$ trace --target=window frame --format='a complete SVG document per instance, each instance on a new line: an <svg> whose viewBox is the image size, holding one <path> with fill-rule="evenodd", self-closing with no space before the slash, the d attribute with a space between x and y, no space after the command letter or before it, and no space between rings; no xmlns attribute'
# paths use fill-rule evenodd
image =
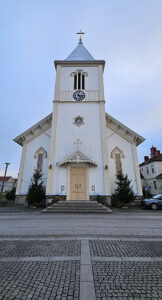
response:
<svg viewBox="0 0 162 300"><path fill-rule="evenodd" d="M116 147L115 147L111 153L111 158L113 158L115 163L116 173L117 175L121 173L123 170L123 161L124 157L125 157L123 152L120 148ZM119 155L118 158L119 158L118 161L120 164L120 168L118 168L117 163L117 155Z"/></svg>
<svg viewBox="0 0 162 300"><path fill-rule="evenodd" d="M41 147L35 152L34 157L36 160L37 158L36 165L36 169L40 171L41 172L43 171L44 159L48 158L47 157L47 153L43 147ZM41 163L41 167L39 167L39 158L41 154L42 156L41 161L42 159Z"/></svg>
<svg viewBox="0 0 162 300"><path fill-rule="evenodd" d="M83 71L82 69L77 69L76 71L71 73L71 76L74 77L73 86L74 90L85 90L85 77L89 76L88 75L88 73Z"/></svg>

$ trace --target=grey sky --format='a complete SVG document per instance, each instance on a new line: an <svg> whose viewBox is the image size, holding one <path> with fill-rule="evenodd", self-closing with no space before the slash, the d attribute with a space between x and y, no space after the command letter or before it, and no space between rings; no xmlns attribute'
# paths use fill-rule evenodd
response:
<svg viewBox="0 0 162 300"><path fill-rule="evenodd" d="M0 21L1 47L0 46L1 67L0 71L1 83L1 123L0 138L1 142L0 153L0 175L4 174L4 162L11 162L7 174L16 175L18 171L21 153L21 147L14 143L12 139L47 115L52 111L52 104L54 88L55 74L53 63L54 59L65 59L77 45L78 37L75 33L81 29L86 33L83 38L84 45L93 56L98 59L104 59L106 63L104 79L106 106L106 111L124 124L145 137L146 141L138 147L139 162L142 162L143 156L151 153L149 148L153 145L162 151L162 34L162 0L139 0L133 1L127 0L84 0L80 1L68 0L45 0L14 0L1 0Z"/></svg>

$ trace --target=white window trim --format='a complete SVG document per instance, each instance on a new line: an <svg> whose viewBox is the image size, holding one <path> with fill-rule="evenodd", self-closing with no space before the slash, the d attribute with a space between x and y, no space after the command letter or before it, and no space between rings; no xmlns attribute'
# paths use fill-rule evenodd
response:
<svg viewBox="0 0 162 300"><path fill-rule="evenodd" d="M37 158L36 169L38 169L38 158L39 154L43 154L43 158L41 171L41 173L43 169L43 165L44 159L48 158L47 157L47 153L43 147L41 147L35 152L34 157L36 160Z"/></svg>

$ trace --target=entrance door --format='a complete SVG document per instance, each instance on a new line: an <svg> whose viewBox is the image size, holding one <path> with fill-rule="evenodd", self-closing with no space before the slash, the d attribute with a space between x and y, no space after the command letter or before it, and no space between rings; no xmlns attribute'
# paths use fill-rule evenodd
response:
<svg viewBox="0 0 162 300"><path fill-rule="evenodd" d="M86 168L84 167L71 167L70 170L70 200L86 200Z"/></svg>

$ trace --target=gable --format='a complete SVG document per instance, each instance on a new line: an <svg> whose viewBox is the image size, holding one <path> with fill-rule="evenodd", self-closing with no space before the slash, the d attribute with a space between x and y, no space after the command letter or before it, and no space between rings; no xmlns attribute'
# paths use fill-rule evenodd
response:
<svg viewBox="0 0 162 300"><path fill-rule="evenodd" d="M105 115L106 117L106 127L110 129L114 132L116 133L126 140L131 143L135 143L136 145L137 146L141 144L145 139L137 133L132 130L114 118L110 115L106 113Z"/></svg>
<svg viewBox="0 0 162 300"><path fill-rule="evenodd" d="M15 142L22 146L23 146L24 142L28 142L35 138L51 127L52 121L52 113L31 127L27 130L22 133L14 139Z"/></svg>
<svg viewBox="0 0 162 300"><path fill-rule="evenodd" d="M131 143L135 143L136 145L137 146L141 144L145 139L137 133L132 130L114 118L110 115L106 113L105 115L106 119L106 127L110 129ZM52 121L52 113L28 129L15 138L14 141L20 145L23 146L24 142L27 142L33 139L51 127Z"/></svg>

